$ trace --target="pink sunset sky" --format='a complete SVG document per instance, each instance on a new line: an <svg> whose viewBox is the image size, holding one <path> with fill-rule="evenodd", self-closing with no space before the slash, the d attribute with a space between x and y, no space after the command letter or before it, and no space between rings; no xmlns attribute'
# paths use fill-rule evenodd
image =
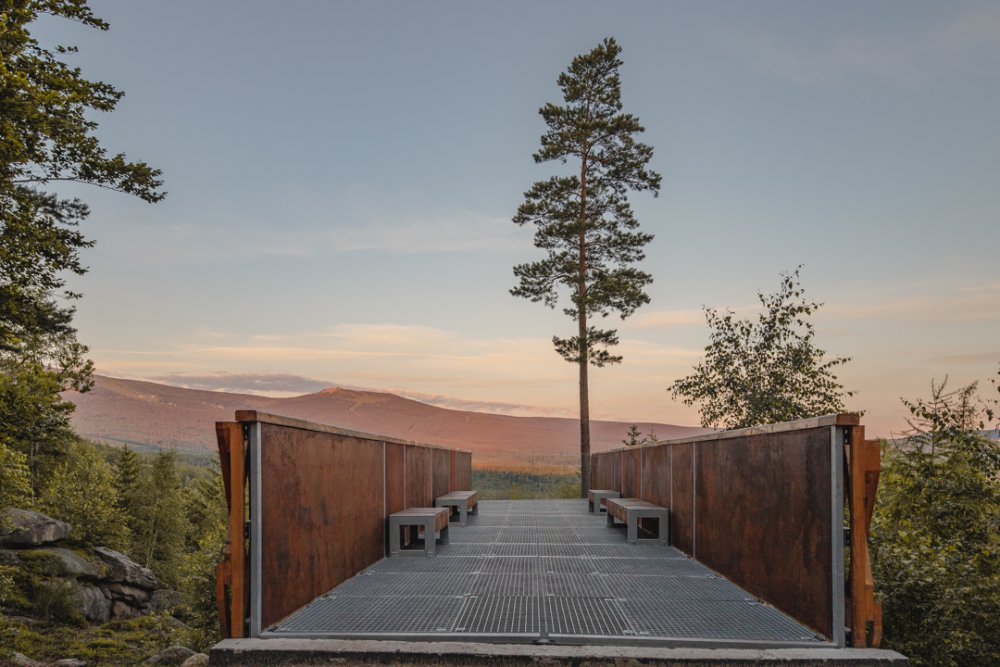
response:
<svg viewBox="0 0 1000 667"><path fill-rule="evenodd" d="M556 79L573 57L612 34L623 46L623 106L643 122L664 185L660 197L633 196L637 217L654 238L642 267L654 276L650 304L619 325L624 365L592 372L592 410L594 417L696 425L698 412L673 400L666 388L698 362L709 337L701 306L728 308L752 317L756 291L774 292L780 273L800 265L807 296L825 304L815 318L818 347L854 360L838 372L871 435L889 436L906 428L901 398L927 396L932 378L958 384L995 377L1000 359L1000 131L1000 6L990 2L700 3L513 2L509 3L303 3L277 13L272 3L144 3L93 0L94 11L112 25L107 34L48 20L35 33L44 44L79 44L74 61L88 77L110 82L128 93L116 112L99 119L105 145L163 169L169 196L155 207L109 192L79 191L94 210L83 231L98 244L83 257L92 270L71 285L82 293L76 321L100 373L195 387L287 395L314 391L332 384L390 390L442 405L523 414L576 416L576 373L552 350L551 337L573 332L565 315L508 295L514 265L539 256L528 231L510 223L524 191L558 167L532 163L544 126L536 110L559 97Z"/></svg>

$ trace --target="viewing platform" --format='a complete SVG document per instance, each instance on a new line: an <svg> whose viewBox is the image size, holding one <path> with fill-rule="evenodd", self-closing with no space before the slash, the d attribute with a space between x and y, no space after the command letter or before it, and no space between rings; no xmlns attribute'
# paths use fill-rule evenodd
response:
<svg viewBox="0 0 1000 667"><path fill-rule="evenodd" d="M830 646L822 637L670 546L628 544L624 527L608 528L605 517L589 514L585 500L481 501L479 514L469 516L467 526L452 525L450 543L438 547L436 558L384 558L261 633L262 639L279 637L496 642L613 643L706 646L783 647Z"/></svg>
<svg viewBox="0 0 1000 667"><path fill-rule="evenodd" d="M873 595L867 537L878 474L878 443L867 439L856 415L834 415L594 453L591 457L592 488L619 493L625 506L636 498L669 514L656 517L656 542L629 541L626 528L588 510L587 500L484 500L462 521L432 527L441 539L432 550L427 524L420 557L395 557L391 530L402 531L407 511L432 512L435 501L450 494L472 493L472 453L250 411L237 411L236 421L216 424L229 516L228 541L217 569L216 592L223 638L211 651L211 665L396 664L461 665L618 664L742 666L750 664L815 665L906 665L905 656L876 649L881 639L881 611ZM419 543L419 532L409 526L407 541Z"/></svg>

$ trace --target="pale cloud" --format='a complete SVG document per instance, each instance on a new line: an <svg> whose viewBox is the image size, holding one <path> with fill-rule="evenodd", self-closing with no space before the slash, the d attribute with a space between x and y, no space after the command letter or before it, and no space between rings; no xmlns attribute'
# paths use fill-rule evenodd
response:
<svg viewBox="0 0 1000 667"><path fill-rule="evenodd" d="M622 328L641 330L665 328L703 324L705 320L704 310L699 309L680 309L676 310L643 311L632 317Z"/></svg>
<svg viewBox="0 0 1000 667"><path fill-rule="evenodd" d="M210 391L222 391L236 393L251 393L269 396L298 395L316 392L336 385L324 381L291 374L218 373L198 374L185 374L180 373L150 377L151 380L174 386Z"/></svg>
<svg viewBox="0 0 1000 667"><path fill-rule="evenodd" d="M704 349L679 346L625 338L613 352L623 355L629 362L634 362L645 365L670 366L682 365L690 366L693 361L704 354Z"/></svg>
<svg viewBox="0 0 1000 667"><path fill-rule="evenodd" d="M940 35L939 40L941 44L952 48L965 49L976 47L997 47L1000 43L1000 7L994 4L965 9Z"/></svg>
<svg viewBox="0 0 1000 667"><path fill-rule="evenodd" d="M971 366L977 368L1000 364L1000 348L990 351L970 352L958 354L941 355L930 357L925 360L928 363L949 365Z"/></svg>
<svg viewBox="0 0 1000 667"><path fill-rule="evenodd" d="M937 292L915 295L883 295L873 300L862 301L863 296L853 299L847 298L821 309L820 317L824 319L843 320L860 320L947 325L973 324L1000 321L1000 284L987 284L975 286L960 286L949 289L941 287Z"/></svg>
<svg viewBox="0 0 1000 667"><path fill-rule="evenodd" d="M141 256L146 263L164 266L177 264L251 260L260 257L313 257L327 254L372 251L398 255L439 253L488 252L516 252L530 242L530 236L505 217L492 216L458 207L428 208L402 202L377 194L342 193L331 195L302 191L271 194L253 217L239 216L226 204L200 211L193 216L175 211L149 211L137 218L124 213L120 219L108 219L103 222L108 228L102 232L102 248L119 255L131 257ZM158 252L148 253L149 247L155 247Z"/></svg>
<svg viewBox="0 0 1000 667"><path fill-rule="evenodd" d="M908 85L920 84L934 76L990 70L989 60L1000 55L1000 7L995 4L963 9L948 19L906 32L890 33L863 29L832 36L827 40L797 41L757 27L739 26L719 33L719 39L728 48L737 51L746 62L763 73L799 84L823 86L835 84L849 77L862 76Z"/></svg>
<svg viewBox="0 0 1000 667"><path fill-rule="evenodd" d="M478 401L458 398L444 395L390 388L389 392L407 398L446 409L470 411L515 416L573 417L574 413L567 408L548 407L498 401Z"/></svg>

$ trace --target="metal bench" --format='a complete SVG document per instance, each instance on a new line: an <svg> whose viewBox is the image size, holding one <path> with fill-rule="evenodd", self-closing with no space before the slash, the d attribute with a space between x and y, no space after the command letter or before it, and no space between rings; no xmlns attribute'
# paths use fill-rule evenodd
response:
<svg viewBox="0 0 1000 667"><path fill-rule="evenodd" d="M608 498L606 501L608 526L613 526L616 520L627 524L628 541L632 543L643 542L668 543L669 529L669 509L637 498ZM656 519L657 538L638 538L639 523L640 519Z"/></svg>
<svg viewBox="0 0 1000 667"><path fill-rule="evenodd" d="M448 544L449 514L449 508L409 508L389 515L389 526L390 556L435 556L436 540L440 537L442 544ZM401 532L405 530L409 531L409 544L420 543L419 531L423 528L423 548L413 548L407 549L401 548Z"/></svg>
<svg viewBox="0 0 1000 667"><path fill-rule="evenodd" d="M601 507L603 501L608 498L617 498L621 495L619 491L604 489L592 489L588 491L588 511L598 515L603 511Z"/></svg>
<svg viewBox="0 0 1000 667"><path fill-rule="evenodd" d="M451 508L455 508L458 512L459 516L459 524L465 527L467 520L467 514L478 514L477 491L454 491L444 495L435 499L435 507L449 507L449 517L451 513Z"/></svg>

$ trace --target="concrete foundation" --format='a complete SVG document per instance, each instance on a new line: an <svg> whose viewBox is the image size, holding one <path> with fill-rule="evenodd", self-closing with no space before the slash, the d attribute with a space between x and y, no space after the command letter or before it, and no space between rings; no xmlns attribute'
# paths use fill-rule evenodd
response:
<svg viewBox="0 0 1000 667"><path fill-rule="evenodd" d="M240 667L327 665L422 665L428 667L518 667L523 666L634 667L746 667L764 665L788 667L902 667L910 664L905 657L893 651L872 649L796 648L782 649L728 649L498 644L455 642L405 642L358 640L292 639L225 639L210 650L210 665Z"/></svg>

